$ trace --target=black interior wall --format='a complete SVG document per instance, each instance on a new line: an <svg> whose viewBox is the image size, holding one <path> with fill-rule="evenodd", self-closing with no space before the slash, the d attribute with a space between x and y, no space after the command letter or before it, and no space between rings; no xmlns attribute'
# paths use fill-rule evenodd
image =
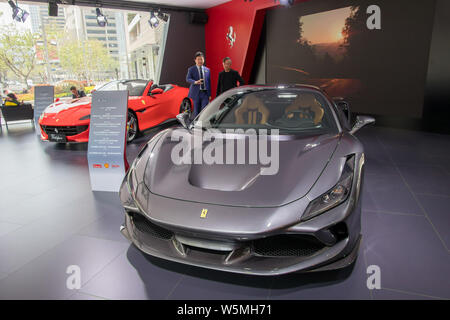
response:
<svg viewBox="0 0 450 320"><path fill-rule="evenodd" d="M258 45L252 70L249 81L249 84L258 84L262 85L266 84L266 47L267 49L266 40L266 32L267 24L265 18Z"/></svg>
<svg viewBox="0 0 450 320"><path fill-rule="evenodd" d="M160 84L171 83L186 87L188 85L185 80L188 67L194 64L194 56L195 52L200 51L205 52L205 25L201 24L191 24L189 20L189 13L185 12L172 12L170 16L170 20L163 60L162 64L160 80Z"/></svg>
<svg viewBox="0 0 450 320"><path fill-rule="evenodd" d="M446 0L436 0L434 11L433 25L432 30L429 49L429 54L426 79L424 84L425 90L424 94L423 113L421 118L410 117L406 115L400 116L386 116L374 115L377 121L377 125L410 129L423 130L450 134L450 43L449 39L450 29L450 1ZM252 81L261 83L263 82L255 80L262 75L266 76L269 71L266 67L266 56L265 54L267 47L266 39L268 35L264 34L261 38L252 74ZM352 2L343 0L341 4L345 5ZM263 32L267 32L266 27ZM404 19L408 17L401 17Z"/></svg>
<svg viewBox="0 0 450 320"><path fill-rule="evenodd" d="M426 81L423 118L423 125L426 130L450 133L450 1L446 0L437 0L429 58L429 63Z"/></svg>

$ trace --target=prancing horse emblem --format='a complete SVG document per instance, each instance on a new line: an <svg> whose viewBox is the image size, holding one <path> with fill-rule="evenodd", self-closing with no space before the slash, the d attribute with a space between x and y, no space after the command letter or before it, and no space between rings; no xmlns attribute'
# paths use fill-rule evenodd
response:
<svg viewBox="0 0 450 320"><path fill-rule="evenodd" d="M206 218L208 210L209 209L202 209L202 211L200 217L202 218Z"/></svg>
<svg viewBox="0 0 450 320"><path fill-rule="evenodd" d="M233 27L231 26L229 26L228 32L226 36L226 38L230 47L231 48L232 48L236 40L236 32L233 31Z"/></svg>

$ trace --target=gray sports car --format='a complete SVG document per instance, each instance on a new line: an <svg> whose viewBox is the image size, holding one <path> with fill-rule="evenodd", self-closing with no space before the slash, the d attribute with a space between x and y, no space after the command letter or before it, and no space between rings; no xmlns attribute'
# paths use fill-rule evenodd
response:
<svg viewBox="0 0 450 320"><path fill-rule="evenodd" d="M177 115L182 126L167 129L156 134L142 149L127 173L120 190L120 197L125 210L125 222L121 229L122 234L144 252L152 256L196 266L239 273L259 275L276 275L299 271L331 270L346 267L355 261L361 239L361 213L360 198L363 179L364 163L363 146L353 134L365 124L374 122L373 117L357 116L354 125L350 126L350 112L347 103L341 99L331 99L319 88L303 85L290 86L244 86L229 90L215 99L191 122L188 113Z"/></svg>

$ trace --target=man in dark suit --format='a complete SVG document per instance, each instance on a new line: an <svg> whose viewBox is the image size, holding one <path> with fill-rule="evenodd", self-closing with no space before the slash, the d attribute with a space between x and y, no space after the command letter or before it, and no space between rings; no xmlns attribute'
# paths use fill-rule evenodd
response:
<svg viewBox="0 0 450 320"><path fill-rule="evenodd" d="M202 52L197 52L195 55L195 65L190 67L187 73L186 80L190 85L188 97L192 99L194 103L194 117L198 115L203 108L208 104L211 99L210 74L210 69L204 66L204 56Z"/></svg>
<svg viewBox="0 0 450 320"><path fill-rule="evenodd" d="M220 72L219 75L217 89L216 94L217 96L226 91L230 89L238 86L237 82L239 82L239 85L245 85L244 81L240 75L236 70L231 69L231 58L225 57L223 60L224 71Z"/></svg>

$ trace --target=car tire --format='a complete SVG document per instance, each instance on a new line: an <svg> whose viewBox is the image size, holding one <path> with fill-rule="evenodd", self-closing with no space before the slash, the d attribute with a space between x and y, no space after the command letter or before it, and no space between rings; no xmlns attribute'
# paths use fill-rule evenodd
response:
<svg viewBox="0 0 450 320"><path fill-rule="evenodd" d="M192 111L192 107L191 100L187 98L185 98L181 103L179 113L189 112L190 114Z"/></svg>
<svg viewBox="0 0 450 320"><path fill-rule="evenodd" d="M128 110L128 114L126 132L127 130L126 138L127 136L127 142L131 142L132 141L137 137L139 133L138 120L136 116L132 111Z"/></svg>

